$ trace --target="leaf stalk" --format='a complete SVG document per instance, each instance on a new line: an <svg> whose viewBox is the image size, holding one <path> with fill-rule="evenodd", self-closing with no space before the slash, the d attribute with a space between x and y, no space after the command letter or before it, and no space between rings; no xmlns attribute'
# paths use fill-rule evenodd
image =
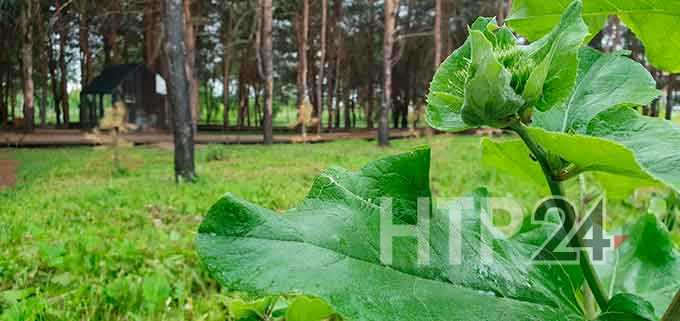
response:
<svg viewBox="0 0 680 321"><path fill-rule="evenodd" d="M523 141L529 149L535 159L539 162L552 195L556 197L564 198L566 194L559 178L559 175L555 175L555 171L550 164L547 153L539 144L534 141L526 130L526 126L519 121L514 121L508 128L515 132ZM608 299L607 293L591 261L588 253L585 249L584 242L580 234L576 232L570 246L579 248L579 264L589 287L601 311L607 311ZM564 214L564 221L563 228L568 229L575 226L577 217L573 207L568 206L556 201L556 205L561 209Z"/></svg>

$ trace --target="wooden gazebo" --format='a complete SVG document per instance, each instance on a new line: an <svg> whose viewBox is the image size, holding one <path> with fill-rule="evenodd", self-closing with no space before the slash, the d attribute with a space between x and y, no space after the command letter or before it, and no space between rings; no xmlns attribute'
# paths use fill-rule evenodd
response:
<svg viewBox="0 0 680 321"><path fill-rule="evenodd" d="M142 64L121 64L108 66L87 86L81 90L80 122L82 128L92 128L97 126L104 113L105 105L105 97L110 96L110 103L121 101L125 103L128 111L128 123L136 125L141 129L170 129L171 121L165 100L166 91L165 82L161 77Z"/></svg>

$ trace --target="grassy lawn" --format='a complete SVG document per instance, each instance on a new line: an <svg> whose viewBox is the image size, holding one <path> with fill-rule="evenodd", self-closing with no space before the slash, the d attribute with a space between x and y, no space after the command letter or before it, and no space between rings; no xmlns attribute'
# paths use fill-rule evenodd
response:
<svg viewBox="0 0 680 321"><path fill-rule="evenodd" d="M124 161L128 174L111 176L110 150L98 148L0 150L0 157L20 160L19 185L0 194L0 320L226 320L225 303L238 294L222 292L199 264L194 245L197 228L204 213L223 193L231 192L258 204L281 211L294 206L303 199L315 176L326 167L337 165L356 170L368 161L387 155L407 151L415 146L429 144L433 148L432 183L436 196L449 197L462 195L479 186L493 186L494 195L519 197L528 206L541 197L543 191L481 167L479 137L438 137L434 138L396 141L391 149L378 149L373 142L348 141L314 145L240 146L211 146L199 148L197 155L199 182L191 185L174 185L172 169L172 152L155 147L140 147L124 150Z"/></svg>

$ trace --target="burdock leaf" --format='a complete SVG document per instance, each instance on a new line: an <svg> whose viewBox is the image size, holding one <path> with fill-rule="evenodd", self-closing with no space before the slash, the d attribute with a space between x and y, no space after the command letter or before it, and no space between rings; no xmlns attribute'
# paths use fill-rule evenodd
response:
<svg viewBox="0 0 680 321"><path fill-rule="evenodd" d="M596 321L655 321L659 319L655 316L654 307L649 302L638 296L626 293L622 293L616 295L610 299L607 310L602 313Z"/></svg>
<svg viewBox="0 0 680 321"><path fill-rule="evenodd" d="M530 136L546 150L572 164L580 172L592 171L605 173L607 178L600 181L605 190L612 190L614 196L623 196L620 191L629 191L632 184L638 187L651 186L662 184L680 192L680 153L680 127L663 120L642 116L632 109L621 107L600 114L592 121L586 134L572 134L551 132L538 128L528 128ZM484 163L517 176L533 177L533 181L540 181L536 174L541 171L537 163L530 158L528 150L516 141L495 142L485 141ZM613 176L627 178L622 180L612 179ZM498 160L503 160L512 164L502 163Z"/></svg>
<svg viewBox="0 0 680 321"><path fill-rule="evenodd" d="M580 60L579 73L574 91L565 103L544 113L536 113L534 117L534 125L553 131L586 133L588 125L592 119L602 112L615 107L645 105L649 103L660 94L653 78L643 66L632 60L619 54L605 54L591 48L583 48L580 53Z"/></svg>
<svg viewBox="0 0 680 321"><path fill-rule="evenodd" d="M497 321L537 320L554 321L583 320L575 292L582 282L566 272L568 267L556 265L534 266L529 258L539 246L514 239L492 241L482 236L486 231L481 222L481 214L489 212L484 199L487 195L482 189L469 199L453 201L447 211L437 210L442 204L430 204L429 172L430 152L427 148L391 157L371 163L355 174L338 168L325 171L316 180L308 196L300 206L283 214L277 213L227 195L212 208L199 229L198 250L201 258L214 277L226 288L258 294L303 294L323 299L345 319L360 321L428 321L432 320ZM429 224L413 227L414 237L393 238L393 263L388 265L381 260L381 224L419 224L418 205L429 217ZM425 264L418 264L416 235L428 235L430 260ZM384 209L383 198L390 198L394 218L381 221ZM460 244L460 252L451 249L450 244ZM493 260L486 262L483 253L489 253Z"/></svg>
<svg viewBox="0 0 680 321"><path fill-rule="evenodd" d="M585 21L589 27L591 36L595 36L605 25L608 18L615 15L642 41L647 56L652 64L660 69L672 72L680 72L680 61L676 54L680 49L680 42L674 39L680 39L680 6L680 0L661 0L657 1L641 0L586 0L584 4L584 13ZM570 1L521 0L515 0L512 4L511 14L506 22L517 32L532 41L540 38L549 33L558 22L560 15L570 6Z"/></svg>
<svg viewBox="0 0 680 321"><path fill-rule="evenodd" d="M598 266L599 271L608 287L614 290L614 294L629 293L643 298L653 306L653 312L660 316L667 310L674 296L680 289L680 255L674 246L669 233L665 226L653 215L649 214L642 217L623 232L629 237L613 255L609 256L607 264ZM648 307L642 311L650 311ZM649 312L644 314L649 316Z"/></svg>
<svg viewBox="0 0 680 321"><path fill-rule="evenodd" d="M310 298L303 296L301 296L294 299L289 306L286 312L286 321L323 321L328 319L336 313L328 304L321 300L316 298Z"/></svg>
<svg viewBox="0 0 680 321"><path fill-rule="evenodd" d="M548 34L530 45L525 49L528 53L529 57L538 64L530 77L523 96L528 100L540 111L546 111L565 102L573 90L578 68L578 55L579 49L588 33L587 27L582 17L582 3L574 2L563 13L558 25Z"/></svg>
<svg viewBox="0 0 680 321"><path fill-rule="evenodd" d="M680 193L680 153L680 127L668 121L639 115L636 111L625 107L618 107L602 113L592 120L585 134L571 134L547 131L539 128L528 128L530 136L546 150L572 164L574 168L582 172L589 171L601 172L607 175L600 182L607 191L613 191L611 196L624 197L623 191L629 191L636 187L665 185ZM533 181L539 181L537 174L540 170L537 163L531 159L526 148L515 141L495 142L485 141L484 163L517 176L533 177Z"/></svg>
<svg viewBox="0 0 680 321"><path fill-rule="evenodd" d="M519 178L523 179L524 182L532 182L537 186L541 186L545 187L547 182L540 167L531 157L530 151L522 141L517 139L513 140L507 140L501 142L485 138L482 141L483 154L482 162L484 166L495 168Z"/></svg>

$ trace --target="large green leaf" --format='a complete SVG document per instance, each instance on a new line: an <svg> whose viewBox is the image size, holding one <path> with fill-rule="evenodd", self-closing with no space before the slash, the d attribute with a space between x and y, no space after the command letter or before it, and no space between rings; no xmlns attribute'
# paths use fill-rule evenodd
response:
<svg viewBox="0 0 680 321"><path fill-rule="evenodd" d="M380 259L380 231L382 198L392 198L393 224L415 224L418 220L418 198L429 199L429 149L421 150L373 162L356 174L337 168L325 171L316 180L309 195L299 207L282 215L227 195L212 208L199 230L198 245L199 254L210 271L226 288L262 294L302 293L323 299L348 320L458 320L462 321L489 320L581 320L577 294L581 280L570 276L566 268L558 265L533 266L528 257L538 249L536 245L514 240L482 242L481 214L485 204L480 197L486 195L480 190L471 205L461 201L452 205L461 209L460 223L450 227L461 235L462 264L450 264L449 212L437 210L429 212L430 229L420 226L415 229L418 235L430 234L430 265L418 265L415 238L395 238L393 265L384 265ZM495 263L482 262L482 249L492 250Z"/></svg>
<svg viewBox="0 0 680 321"><path fill-rule="evenodd" d="M646 69L638 63L630 59L617 54L605 54L590 48L583 48L579 55L580 61L576 87L566 103L555 107L544 113L539 112L534 115L534 125L553 131L586 133L587 127L591 120L601 112L617 106L631 106L646 105L661 94L656 88L656 82Z"/></svg>
<svg viewBox="0 0 680 321"><path fill-rule="evenodd" d="M627 293L623 293L615 295L611 298L605 311L598 317L597 321L655 321L659 319L655 315L653 306L649 302L638 296Z"/></svg>
<svg viewBox="0 0 680 321"><path fill-rule="evenodd" d="M676 151L680 150L680 128L672 123L664 120L643 116L630 108L620 107L602 112L590 122L586 135L574 135L550 132L536 128L530 129L531 135L548 150L575 164L583 170L599 171L641 179L660 182L672 188L676 191L680 191L680 154Z"/></svg>
<svg viewBox="0 0 680 321"><path fill-rule="evenodd" d="M487 167L493 168L521 179L527 183L533 183L535 187L541 188L548 194L547 182L542 170L537 162L532 158L531 153L524 143L518 139L499 141L484 138L482 142L483 153L482 164ZM642 186L654 186L659 185L646 176L642 178L636 177L624 176L607 172L596 172L594 175L599 183L607 193L607 198L620 200L631 196L633 192ZM617 162L607 162L611 165L617 165Z"/></svg>
<svg viewBox="0 0 680 321"><path fill-rule="evenodd" d="M513 140L497 141L486 138L482 140L482 161L483 165L503 171L522 179L527 182L532 182L539 186L546 186L547 182L539 165L531 157L530 151L522 141L517 139Z"/></svg>
<svg viewBox="0 0 680 321"><path fill-rule="evenodd" d="M539 128L528 128L530 136L547 151L573 164L581 171L598 171L612 174L638 178L647 181L653 180L637 162L633 153L623 145L597 137L553 132L549 132ZM530 177L535 182L545 183L545 179L541 181L542 171L537 162L531 159L530 152L519 140L500 142L488 140L483 141L484 151L484 163L518 176ZM615 185L620 182L612 181L611 183ZM606 189L615 187L606 185Z"/></svg>
<svg viewBox="0 0 680 321"><path fill-rule="evenodd" d="M584 0L584 18L593 36L603 28L608 17L616 14L636 35L644 44L648 58L652 64L661 69L671 72L680 72L680 61L676 55L680 48L680 30L680 0ZM561 15L569 5L571 1L563 0L548 1L544 0L514 0L512 10L507 22L514 30L531 40L538 39L549 32L558 22Z"/></svg>
<svg viewBox="0 0 680 321"><path fill-rule="evenodd" d="M680 156L677 152L680 148L680 128L667 121L642 116L633 110L623 107L610 110L600 114L591 123L586 135L550 132L540 128L528 128L530 136L546 150L574 165L577 170L601 172L605 174L600 181L605 189L618 199L635 187L650 186L661 184L671 187L676 191L680 191ZM528 178L535 182L541 182L539 175L541 170L538 164L531 159L529 151L518 141L496 142L488 140L483 142L484 148L484 163L517 176Z"/></svg>
<svg viewBox="0 0 680 321"><path fill-rule="evenodd" d="M544 37L536 41L524 49L531 59L539 63L532 74L525 90L525 97L528 95L527 91L534 92L540 91L540 99L534 102L534 106L539 110L544 111L565 102L573 90L578 68L578 55L579 49L588 33L587 27L582 17L582 7L580 2L575 2L564 11L556 27Z"/></svg>
<svg viewBox="0 0 680 321"><path fill-rule="evenodd" d="M649 175L680 192L680 141L680 127L669 121L639 115L636 111L626 108L615 108L599 114L589 125L588 134L594 136L617 142L633 152L638 163Z"/></svg>
<svg viewBox="0 0 680 321"><path fill-rule="evenodd" d="M680 289L680 255L674 246L667 229L654 215L645 215L630 228L625 231L629 237L609 260L607 265L598 266L600 274L615 294L624 293L630 293L640 296L651 303L657 316L661 316L667 310L674 296Z"/></svg>
<svg viewBox="0 0 680 321"><path fill-rule="evenodd" d="M335 311L323 301L317 298L310 298L303 296L301 296L294 299L289 306L286 313L285 321L323 321L328 319L335 314Z"/></svg>

